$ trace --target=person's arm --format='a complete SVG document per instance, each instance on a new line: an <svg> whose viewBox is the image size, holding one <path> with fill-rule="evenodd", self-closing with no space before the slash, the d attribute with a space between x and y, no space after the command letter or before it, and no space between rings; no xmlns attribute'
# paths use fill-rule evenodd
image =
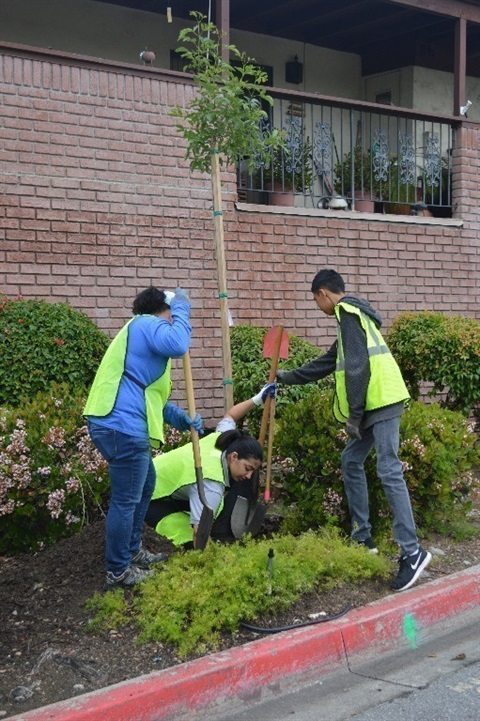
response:
<svg viewBox="0 0 480 721"><path fill-rule="evenodd" d="M336 367L337 341L335 341L327 352L323 355L305 365L291 371L281 370L277 371L276 379L280 383L287 385L301 385L317 381L329 375L334 372Z"/></svg>
<svg viewBox="0 0 480 721"><path fill-rule="evenodd" d="M151 350L163 356L177 358L183 356L188 350L190 345L192 329L189 321L191 308L189 298L187 293L181 289L177 289L171 303L170 309L172 320L171 322L165 318L158 318L158 322L154 323L151 328L147 341Z"/></svg>
<svg viewBox="0 0 480 721"><path fill-rule="evenodd" d="M276 383L273 382L265 384L259 393L252 397L235 405L228 410L223 418L219 423L216 430L222 430L220 431L229 430L235 428L236 424L246 416L250 411L263 405L265 402L268 396L273 397L276 395Z"/></svg>
<svg viewBox="0 0 480 721"><path fill-rule="evenodd" d="M362 420L365 409L367 391L370 378L370 368L366 336L358 316L352 314L340 309L340 324L344 354L346 391L349 408L349 423L358 429Z"/></svg>

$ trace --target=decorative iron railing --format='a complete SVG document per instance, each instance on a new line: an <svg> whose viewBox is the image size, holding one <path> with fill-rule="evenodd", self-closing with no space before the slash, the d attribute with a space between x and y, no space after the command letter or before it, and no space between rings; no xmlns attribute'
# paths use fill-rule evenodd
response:
<svg viewBox="0 0 480 721"><path fill-rule="evenodd" d="M400 212L451 216L451 181L453 122L447 117L429 115L364 103L348 104L342 100L273 92L275 100L266 124L281 129L285 139L285 149L271 156L270 163L256 162L254 172L248 173L245 162L239 161L238 172L239 199L249 202L267 204L285 204L314 208L347 208L391 213Z"/></svg>

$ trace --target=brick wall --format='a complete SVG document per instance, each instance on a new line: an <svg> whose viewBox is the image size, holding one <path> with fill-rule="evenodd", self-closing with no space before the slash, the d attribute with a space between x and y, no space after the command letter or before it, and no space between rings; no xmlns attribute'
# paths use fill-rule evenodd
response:
<svg viewBox="0 0 480 721"><path fill-rule="evenodd" d="M194 336L192 359L198 407L209 420L219 415L223 407L220 328L209 177L190 172L183 158L185 147L168 112L174 104L187 104L193 90L188 81L156 70L91 62L85 59L4 47L0 56L0 162L2 187L0 205L0 290L7 295L65 301L88 314L104 330L112 334L130 317L131 302L136 293L151 283L170 288L180 284L192 293ZM322 266L335 267L346 276L350 290L368 297L388 323L400 310L429 308L480 317L477 289L480 277L479 238L480 223L479 154L480 125L469 123L457 133L454 172L456 218L464 220L462 228L443 223L371 221L335 215L260 212L250 206L235 206L235 174L224 175L226 254L230 306L234 321L266 326L283 322L286 328L325 347L334 336L333 322L319 314L308 293L313 274ZM179 363L176 364L176 399L183 400Z"/></svg>

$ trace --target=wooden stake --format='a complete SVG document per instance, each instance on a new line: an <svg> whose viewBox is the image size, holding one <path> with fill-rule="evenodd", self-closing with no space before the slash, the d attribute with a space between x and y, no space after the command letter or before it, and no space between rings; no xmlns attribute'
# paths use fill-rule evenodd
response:
<svg viewBox="0 0 480 721"><path fill-rule="evenodd" d="M223 376L225 399L225 411L229 410L234 404L231 351L228 306L228 299L226 277L226 266L224 246L224 233L222 207L221 184L221 175L218 151L213 148L211 158L214 225L214 239L217 263L218 283L218 292L220 304L222 340Z"/></svg>

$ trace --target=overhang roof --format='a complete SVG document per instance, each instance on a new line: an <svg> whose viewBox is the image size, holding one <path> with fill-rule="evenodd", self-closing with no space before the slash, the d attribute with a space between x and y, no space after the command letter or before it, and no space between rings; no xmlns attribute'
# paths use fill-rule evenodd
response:
<svg viewBox="0 0 480 721"><path fill-rule="evenodd" d="M453 73L453 56L455 19L461 15L470 21L467 25L467 74L480 77L480 24L480 0L461 2L457 0L426 0L422 2L395 0L230 0L230 26L236 29L273 36L341 51L355 53L361 55L363 75L367 75L409 65L419 65ZM174 16L186 19L192 9L208 13L208 0L97 0L97 1L165 15L167 6L171 7ZM216 0L212 0L212 7L215 12Z"/></svg>

